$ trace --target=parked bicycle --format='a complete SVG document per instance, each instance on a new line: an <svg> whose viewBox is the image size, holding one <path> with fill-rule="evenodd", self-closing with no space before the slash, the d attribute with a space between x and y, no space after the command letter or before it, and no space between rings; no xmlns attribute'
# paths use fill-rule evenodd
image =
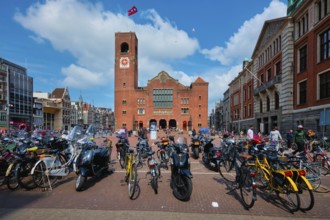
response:
<svg viewBox="0 0 330 220"><path fill-rule="evenodd" d="M39 160L32 169L31 173L33 176L34 181L37 186L43 188L49 188L51 189L59 178L67 176L73 171L77 171L75 164L81 150L81 143L79 143L79 138L81 138L83 134L82 126L76 125L71 131L67 138L68 144L67 149L53 149L49 151L52 154Z"/></svg>

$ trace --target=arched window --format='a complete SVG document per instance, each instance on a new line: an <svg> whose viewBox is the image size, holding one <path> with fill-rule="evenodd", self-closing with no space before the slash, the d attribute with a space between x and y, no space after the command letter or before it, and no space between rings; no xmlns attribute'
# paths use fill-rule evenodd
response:
<svg viewBox="0 0 330 220"><path fill-rule="evenodd" d="M121 53L128 53L129 49L129 45L125 42L121 44Z"/></svg>

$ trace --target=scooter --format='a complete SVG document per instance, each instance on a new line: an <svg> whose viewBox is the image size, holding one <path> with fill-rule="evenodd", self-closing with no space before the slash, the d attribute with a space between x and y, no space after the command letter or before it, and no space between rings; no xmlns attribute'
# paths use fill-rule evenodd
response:
<svg viewBox="0 0 330 220"><path fill-rule="evenodd" d="M92 140L88 140L85 144L82 145L82 149L80 154L76 162L77 170L76 172L78 176L77 175L76 186L75 184L76 191L82 191L86 182L88 177L95 177L99 176L104 172L110 172L109 168L110 160L111 162L110 155L108 148L104 147L98 147Z"/></svg>
<svg viewBox="0 0 330 220"><path fill-rule="evenodd" d="M172 162L171 165L171 180L170 184L173 191L173 195L178 199L182 201L188 201L191 196L193 187L192 184L192 175L190 171L190 166L188 148L186 138L179 137L176 143L172 143L173 151L171 157ZM174 142L174 137L169 135L169 139Z"/></svg>
<svg viewBox="0 0 330 220"><path fill-rule="evenodd" d="M200 151L201 143L199 137L195 136L194 135L191 139L191 146L190 144L192 151L193 157L194 159L198 159L199 157L199 153L201 150Z"/></svg>
<svg viewBox="0 0 330 220"><path fill-rule="evenodd" d="M203 163L210 169L213 170L218 170L219 165L220 167L222 153L220 148L214 147L214 144L211 142L215 139L211 139L206 142L202 156Z"/></svg>

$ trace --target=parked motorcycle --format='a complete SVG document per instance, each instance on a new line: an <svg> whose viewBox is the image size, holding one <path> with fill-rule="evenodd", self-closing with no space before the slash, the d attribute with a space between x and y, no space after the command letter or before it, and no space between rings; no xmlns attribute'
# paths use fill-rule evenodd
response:
<svg viewBox="0 0 330 220"><path fill-rule="evenodd" d="M191 139L191 143L190 148L191 146L192 154L194 159L198 159L199 158L199 154L201 150L201 144L200 140L198 136L193 136Z"/></svg>
<svg viewBox="0 0 330 220"><path fill-rule="evenodd" d="M94 177L98 176L104 172L109 172L110 154L108 148L104 147L98 147L93 140L93 138L83 137L85 138L79 142L83 142L82 149L78 158L76 162L77 170L76 172L78 176L77 175L76 186L75 184L76 191L82 191L85 183L88 177Z"/></svg>
<svg viewBox="0 0 330 220"><path fill-rule="evenodd" d="M138 137L138 142L136 146L138 152L139 151L141 157L143 158L147 158L148 154L151 150L150 145L149 147L148 139L140 137Z"/></svg>
<svg viewBox="0 0 330 220"><path fill-rule="evenodd" d="M221 161L222 157L221 159L222 154L221 153L221 149L217 147L215 147L213 143L212 143L214 139L209 139L204 146L204 150L202 156L203 163L210 169L218 171L218 167L220 166Z"/></svg>
<svg viewBox="0 0 330 220"><path fill-rule="evenodd" d="M182 201L187 201L190 199L192 192L192 175L190 171L189 155L188 150L187 140L183 137L179 137L176 143L174 143L174 137L169 135L170 140L173 142L172 146L173 150L171 157L172 162L171 165L171 187L173 191L174 196L178 199Z"/></svg>
<svg viewBox="0 0 330 220"><path fill-rule="evenodd" d="M168 164L170 156L171 148L169 145L169 139L165 137L161 138L161 140L154 143L158 148L157 152L157 156L160 162L160 167L167 169L168 169Z"/></svg>
<svg viewBox="0 0 330 220"><path fill-rule="evenodd" d="M149 151L148 154L147 165L148 163L149 173L148 171L147 175L150 174L151 176L150 184L153 189L156 195L157 193L158 195L158 180L160 176L160 168L158 163L155 159L153 155L156 153L153 151Z"/></svg>

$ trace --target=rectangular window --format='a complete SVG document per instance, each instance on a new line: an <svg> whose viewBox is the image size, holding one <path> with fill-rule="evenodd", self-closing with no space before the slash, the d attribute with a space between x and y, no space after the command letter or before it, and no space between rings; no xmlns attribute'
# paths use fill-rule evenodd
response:
<svg viewBox="0 0 330 220"><path fill-rule="evenodd" d="M321 34L320 35L320 61L323 61L329 58L330 56L330 27L329 29Z"/></svg>
<svg viewBox="0 0 330 220"><path fill-rule="evenodd" d="M267 81L270 81L271 79L271 69L268 69L267 72Z"/></svg>
<svg viewBox="0 0 330 220"><path fill-rule="evenodd" d="M303 46L303 47L299 49L299 72L303 72L306 71L307 67L307 45Z"/></svg>
<svg viewBox="0 0 330 220"><path fill-rule="evenodd" d="M122 126L124 128L126 128L126 123L123 123Z"/></svg>
<svg viewBox="0 0 330 220"><path fill-rule="evenodd" d="M320 95L320 99L322 99L329 98L330 96L330 71L329 71L325 73L324 73L319 76L320 88L320 92L319 90Z"/></svg>
<svg viewBox="0 0 330 220"><path fill-rule="evenodd" d="M138 115L144 115L145 113L145 109L143 108L138 108Z"/></svg>
<svg viewBox="0 0 330 220"><path fill-rule="evenodd" d="M127 104L127 101L126 100L122 100L122 104L125 105Z"/></svg>
<svg viewBox="0 0 330 220"><path fill-rule="evenodd" d="M181 114L189 114L189 108L181 108Z"/></svg>
<svg viewBox="0 0 330 220"><path fill-rule="evenodd" d="M281 75L281 62L280 61L276 63L275 66L275 74L277 75Z"/></svg>
<svg viewBox="0 0 330 220"><path fill-rule="evenodd" d="M302 81L304 82L299 83L299 104L305 104L307 101L307 81Z"/></svg>
<svg viewBox="0 0 330 220"><path fill-rule="evenodd" d="M126 110L123 110L122 113L122 115L126 115Z"/></svg>
<svg viewBox="0 0 330 220"><path fill-rule="evenodd" d="M172 108L173 106L173 89L154 89L153 92L153 106L156 108Z"/></svg>
<svg viewBox="0 0 330 220"><path fill-rule="evenodd" d="M233 105L238 105L239 103L239 95L237 92L235 95L234 93L233 100Z"/></svg>

